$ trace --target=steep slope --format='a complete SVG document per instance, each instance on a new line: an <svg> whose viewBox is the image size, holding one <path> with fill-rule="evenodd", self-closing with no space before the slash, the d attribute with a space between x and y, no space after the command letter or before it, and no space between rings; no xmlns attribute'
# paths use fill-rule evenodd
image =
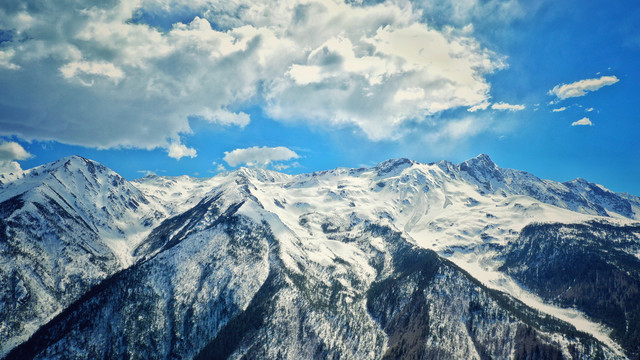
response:
<svg viewBox="0 0 640 360"><path fill-rule="evenodd" d="M549 306L500 270L503 248L516 239L521 229L532 222L556 222L573 223L613 217L624 223L638 218L638 197L625 194L616 194L598 185L581 180L563 183L540 179L526 172L500 168L484 154L457 165L445 161L429 164L422 164L406 159L388 160L370 169L338 169L290 177L270 171L245 169L211 179L216 181L236 173L256 181L254 194L268 211L274 213L303 243L316 243L320 240L330 240L356 219L380 223L404 234L409 241L427 249L432 249L456 263L491 288L506 292L551 315L558 316L607 343L614 345L608 338L608 330L572 310Z"/></svg>
<svg viewBox="0 0 640 360"><path fill-rule="evenodd" d="M609 329L590 319L604 322L632 356L634 350L608 319L566 308L576 303L556 301L525 281L508 261L516 252L523 228L535 222L583 224L604 219L628 227L639 217L640 198L626 194L618 194L582 180L565 183L544 180L524 172L500 168L484 154L460 164L445 162L423 164L405 159L390 160L368 169L338 169L294 176L258 169L241 169L208 179L150 176L129 183L102 166L85 159L73 158L31 170L25 178L11 183L0 194L4 234L14 253L21 251L20 270L30 261L43 268L38 273L56 274L55 285L75 273L80 285L68 298L64 288L49 315L59 312L67 301L78 299L12 353L9 358L124 356L231 358L424 358L624 358L618 347L609 337ZM28 323L20 317L36 308L15 309L34 292L24 279L39 282L39 274L7 275L3 303L15 310L2 318L24 328ZM48 265L54 254L64 260L56 268ZM611 301L620 294L609 291L601 301ZM40 323L38 318L23 334L33 332ZM8 270L14 260L5 260Z"/></svg>
<svg viewBox="0 0 640 360"><path fill-rule="evenodd" d="M129 248L145 236L164 215L139 191L116 173L97 163L78 157L70 157L28 171L24 178L9 183L0 193L0 331L1 354L25 339L41 325L82 295L92 286L133 262Z"/></svg>
<svg viewBox="0 0 640 360"><path fill-rule="evenodd" d="M585 224L533 224L526 227L518 239L509 246L502 269L547 300L566 307L576 307L591 317L599 320L613 329L612 336L626 349L629 356L634 359L640 359L640 254L640 225L623 226L602 222L592 222Z"/></svg>
<svg viewBox="0 0 640 360"><path fill-rule="evenodd" d="M640 199L636 197L617 194L600 185L594 184L580 178L573 181L561 183L540 179L529 173L516 170L499 168L487 155L483 154L455 166L465 178L477 184L489 193L503 192L507 194L516 194L529 196L539 201L581 213L603 216L620 216L639 220L640 216L639 208L640 204Z"/></svg>
<svg viewBox="0 0 640 360"><path fill-rule="evenodd" d="M211 192L197 205L183 214L166 220L139 246L150 254L142 262L122 271L95 288L34 334L31 339L14 350L7 358L105 357L204 358L334 358L375 359L413 352L423 358L450 356L457 358L477 358L513 356L524 358L538 355L583 358L614 358L615 354L595 340L574 330L568 325L539 315L507 296L487 289L457 267L429 250L421 249L387 226L356 218L336 229L329 227L323 218L309 216L304 226L323 230L331 239L318 235L313 241L300 237L265 206L257 196L263 183L242 173L237 173Z"/></svg>

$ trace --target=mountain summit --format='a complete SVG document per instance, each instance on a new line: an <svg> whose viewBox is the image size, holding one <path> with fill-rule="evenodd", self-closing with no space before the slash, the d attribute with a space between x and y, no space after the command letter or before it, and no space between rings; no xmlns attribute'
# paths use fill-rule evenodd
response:
<svg viewBox="0 0 640 360"><path fill-rule="evenodd" d="M258 169L239 169L207 179L152 176L129 182L102 165L79 157L71 157L27 171L25 177L8 182L0 192L0 272L1 292L0 325L1 353L12 359L65 357L242 358L352 358L365 359L418 358L497 358L639 358L640 309L635 301L640 290L640 198L584 181L562 183L540 179L526 172L500 168L485 154L459 164L444 162L425 164L406 159L388 160L372 168L338 169L294 176ZM577 272L582 258L594 265ZM607 312L596 310L605 303Z"/></svg>

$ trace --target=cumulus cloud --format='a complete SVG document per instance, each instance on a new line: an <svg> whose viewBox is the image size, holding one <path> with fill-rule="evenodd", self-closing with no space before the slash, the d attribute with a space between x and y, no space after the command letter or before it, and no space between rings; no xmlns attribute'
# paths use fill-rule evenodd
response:
<svg viewBox="0 0 640 360"><path fill-rule="evenodd" d="M28 152L19 144L15 142L4 142L0 144L0 185L4 182L13 180L19 177L23 172L20 164L15 160L25 160L34 156Z"/></svg>
<svg viewBox="0 0 640 360"><path fill-rule="evenodd" d="M116 83L124 77L124 74L122 70L110 63L96 61L92 62L82 61L77 61L75 62L71 62L64 65L59 69L65 79L70 80L68 79L76 78L83 84L89 86L93 85L93 81L88 82L82 78L85 77L90 79L94 76L103 76L112 80Z"/></svg>
<svg viewBox="0 0 640 360"><path fill-rule="evenodd" d="M15 142L4 142L0 144L0 162L6 161L21 160L25 160L31 158L33 155L26 151L19 143Z"/></svg>
<svg viewBox="0 0 640 360"><path fill-rule="evenodd" d="M422 13L407 2L387 2L365 6L333 0L197 1L132 0L59 2L54 0L42 0L42 6L0 5L0 29L13 37L4 43L0 54L0 92L0 135L16 135L26 139L51 140L98 148L131 147L148 149L162 147L175 157L195 155L195 151L170 141L190 132L189 117L195 117L224 126L244 126L252 120L242 109L254 105L262 106L270 117L283 121L303 121L332 126L356 126L372 139L395 138L403 124L423 121L424 117L457 107L472 107L487 101L490 87L485 75L505 67L503 58L481 46L469 31L433 28L423 22ZM162 19L164 26L150 26L144 22L146 18Z"/></svg>
<svg viewBox="0 0 640 360"><path fill-rule="evenodd" d="M225 155L223 159L229 166L234 167L241 165L244 165L250 167L266 167L275 162L286 161L299 158L299 155L294 151L282 146L276 147L261 147L253 146L255 147L237 149L224 153ZM284 169L281 164L276 164L275 167L279 169Z"/></svg>
<svg viewBox="0 0 640 360"><path fill-rule="evenodd" d="M562 112L566 110L568 108L564 107L559 107L561 108L556 108L551 111L555 112Z"/></svg>
<svg viewBox="0 0 640 360"><path fill-rule="evenodd" d="M491 105L491 108L495 110L512 111L521 111L525 109L525 106L520 104L511 104L500 102L499 103L495 103Z"/></svg>
<svg viewBox="0 0 640 360"><path fill-rule="evenodd" d="M290 120L303 119L337 126L356 125L370 138L375 140L396 137L399 125L412 121L421 121L427 116L458 107L470 107L483 103L488 99L489 85L483 76L504 66L503 62L492 53L480 47L474 39L431 29L424 24L410 21L411 14L387 3L355 12L353 21L361 26L355 29L337 34L313 48L301 62L290 67L287 76L274 81L267 97L267 112L272 118ZM348 5L334 6L325 10L327 15L314 21L336 21L347 16ZM383 25L391 21L395 26Z"/></svg>
<svg viewBox="0 0 640 360"><path fill-rule="evenodd" d="M615 76L601 76L603 77L582 80L567 84L556 85L555 87L548 92L548 94L556 96L558 100L563 100L568 98L585 96L589 92L595 91L605 86L608 86L616 83L620 80Z"/></svg>
<svg viewBox="0 0 640 360"><path fill-rule="evenodd" d="M189 148L179 142L173 142L169 147L168 152L168 156L177 160L181 159L183 157L187 157L194 158L197 156L197 152L194 148Z"/></svg>
<svg viewBox="0 0 640 360"><path fill-rule="evenodd" d="M571 126L591 126L593 125L589 118L585 117L583 117L583 118L572 123Z"/></svg>

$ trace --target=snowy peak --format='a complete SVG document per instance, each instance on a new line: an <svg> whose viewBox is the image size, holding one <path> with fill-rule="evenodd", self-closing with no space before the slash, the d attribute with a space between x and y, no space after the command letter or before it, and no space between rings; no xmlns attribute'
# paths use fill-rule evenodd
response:
<svg viewBox="0 0 640 360"><path fill-rule="evenodd" d="M400 158L398 159L393 159L387 160L379 164L374 167L378 177L386 177L398 175L400 173L404 170L418 163L406 158Z"/></svg>
<svg viewBox="0 0 640 360"><path fill-rule="evenodd" d="M457 165L457 167L462 174L469 180L478 184L488 191L495 190L504 186L505 180L501 169L492 161L488 155L484 154L480 154L475 158L466 161Z"/></svg>
<svg viewBox="0 0 640 360"><path fill-rule="evenodd" d="M609 205L597 204L596 188L542 180L524 172L499 168L488 156L483 155L459 164L422 164L406 159L389 160L367 169L338 169L292 176L266 170L242 168L207 179L186 177L147 177L128 183L97 163L75 157L43 167L39 171L42 183L28 193L59 194L68 204L68 213L90 220L89 213L109 224L116 217L79 204L104 202L103 192L112 209L141 194L149 201L134 212L123 208L127 223L141 223L141 215L157 201L171 215L151 225L145 238L123 249L131 252L132 264L88 292L17 349L9 358L21 358L22 351L52 358L60 348L77 357L90 357L89 350L118 357L157 353L176 358L192 358L200 352L201 358L348 358L369 359L409 357L412 351L427 358L470 358L536 357L532 349L547 349L538 358L570 357L591 358L597 351L615 359L614 348L598 341L609 337L575 339L575 329L538 314L499 290L517 297L529 294L497 269L504 250L530 222L554 221L577 222L592 220ZM84 246L104 251L99 242L109 231L87 232L95 243L77 245L71 241L62 256L70 265L65 271L90 280L76 294L114 273L114 256L104 270L85 271L92 264L73 262ZM24 259L20 274L10 277L0 287L17 289L8 296L21 297L25 290L34 294L35 282L19 281L29 276L26 270L35 259ZM71 235L62 231L49 237L61 243ZM542 308L544 313L554 316L554 309ZM13 319L20 309L3 317ZM50 277L61 276L52 269Z"/></svg>
<svg viewBox="0 0 640 360"><path fill-rule="evenodd" d="M91 160L76 156L70 156L26 171L24 177L7 185L0 197L0 199L5 198L10 194L23 193L35 188L42 187L63 187L74 193L79 195L83 192L89 191L95 193L96 188L102 186L122 186L126 181L121 176L103 165Z"/></svg>
<svg viewBox="0 0 640 360"><path fill-rule="evenodd" d="M636 196L628 196L625 194L618 194L608 189L601 185L593 183L581 178L578 178L572 181L563 183L572 193L580 194L582 199L586 202L592 204L597 207L601 208L600 212L610 216L622 215L629 218L640 219L640 199Z"/></svg>
<svg viewBox="0 0 640 360"><path fill-rule="evenodd" d="M55 217L73 218L87 230L93 232L109 245L110 239L126 247L126 242L137 241L162 219L166 216L163 208L154 201L150 201L139 189L115 172L100 163L77 156L72 156L28 170L26 176L11 183L0 193L0 202L19 197L25 205L7 216L10 218L40 218L42 212L57 209L55 214L51 214L44 218L45 223L59 221ZM116 255L127 264L131 261L125 252ZM122 246L117 246L113 250L119 253L123 250Z"/></svg>
<svg viewBox="0 0 640 360"><path fill-rule="evenodd" d="M115 172L96 162L75 155L28 170L25 176L10 183L0 191L0 271L0 320L0 338L3 346L13 346L23 339L102 280L134 262L131 251L164 216L160 209L135 187Z"/></svg>
<svg viewBox="0 0 640 360"><path fill-rule="evenodd" d="M64 173L71 174L78 173L91 174L93 178L97 178L101 174L109 174L107 173L120 176L103 165L92 160L81 157L82 156L73 155L35 168L28 171L29 176L33 177L42 176L46 174L55 174L59 175Z"/></svg>
<svg viewBox="0 0 640 360"><path fill-rule="evenodd" d="M472 354L478 327L471 331L469 319L477 318L476 326L498 323L485 315L500 310L503 328L496 333L514 336L496 349L514 345L526 322L518 322L489 295L443 258L447 258L487 286L517 297L529 294L498 269L504 249L517 239L522 229L533 222L582 223L612 217L638 219L640 200L636 197L616 194L601 186L580 179L565 183L540 179L526 172L500 168L485 154L456 165L445 161L425 165L408 159L390 159L372 168L350 169L343 168L293 176L267 170L242 168L207 178L149 176L130 182L99 163L75 156L35 168L0 191L0 228L5 230L0 245L0 299L12 299L0 311L0 338L10 340L0 353L26 340L38 328L66 307L56 321L74 322L76 314L96 314L83 332L64 334L66 349L87 338L98 347L114 345L113 351L158 351L156 345L165 346L164 353L189 358L206 345L219 350L219 344L245 333L247 343L270 338L243 331L244 317L265 319L265 334L293 334L291 338L264 343L265 349L297 349L287 358L310 358L330 343L338 355L354 350L353 358L378 358L392 342L401 344L394 331L406 331L403 318L427 319L421 336L440 333L436 327L449 326L448 335L419 343L458 348L458 354ZM149 341L148 345L132 350L121 343L94 336L108 328L114 340L128 335L127 344ZM493 344L497 329L484 328L485 344ZM276 358L259 353L250 353L238 348L247 358ZM316 338L301 340L297 333L281 328L305 330L302 335ZM453 341L468 332L469 338L458 344ZM404 309L421 309L415 316L400 310ZM92 300L67 307L81 297ZM494 357L505 358L515 350L509 350ZM364 342L355 347L352 334ZM349 329L338 335L330 329ZM553 317L555 310L540 307ZM594 324L589 334L600 334ZM311 314L300 319L291 314ZM34 276L32 264L40 264ZM421 260L430 267L416 266Z"/></svg>
<svg viewBox="0 0 640 360"><path fill-rule="evenodd" d="M485 154L479 154L479 155L462 163L469 167L473 167L478 168L476 167L496 168L498 167L492 160L489 155Z"/></svg>

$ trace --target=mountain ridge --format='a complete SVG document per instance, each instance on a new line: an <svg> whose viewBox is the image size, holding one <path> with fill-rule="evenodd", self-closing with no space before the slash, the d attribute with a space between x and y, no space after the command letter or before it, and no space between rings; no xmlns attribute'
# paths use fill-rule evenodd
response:
<svg viewBox="0 0 640 360"><path fill-rule="evenodd" d="M177 344L187 340L197 349L211 349L220 330L229 338L251 302L279 304L273 312L257 311L265 316L261 325L252 327L257 334L295 326L308 327L309 341L319 347L310 349L281 334L283 342L298 350L287 357L318 352L320 357L346 350L350 337L339 337L344 344L327 342L326 330L342 322L356 334L366 328L378 334L355 347L370 355L385 351L389 357L401 350L432 357L448 340L456 351L470 351L478 357L497 356L499 346L484 335L493 313L503 313L504 346L524 357L534 344L550 353L593 355L597 347L609 358L622 357L620 347L587 315L533 298L501 268L504 255L520 240L520 230L534 222L584 223L590 221L629 224L639 219L640 198L626 194L616 194L599 185L581 181L562 183L537 178L526 172L500 168L485 154L456 165L446 161L424 164L407 159L390 159L371 168L344 168L291 176L270 170L242 168L206 179L186 177L146 177L129 182L99 163L79 157L71 157L27 171L27 175L0 188L0 212L4 247L41 249L35 240L45 227L30 231L18 215L40 218L47 214L51 240L66 242L64 247L38 251L44 259L28 258L33 262L84 252L86 232L93 234L94 254L103 256L109 267L98 276L78 273L85 285L38 320L32 326L5 336L14 345L23 342L48 320L47 328L68 329L78 317L63 310L68 306L96 306L82 295L94 293L108 305L94 309L114 328L126 332L142 331L132 312L120 313L108 303L120 303L127 309L136 308L158 320L150 336L158 341L168 336ZM397 307L423 315L431 305L439 304L439 313L468 334L467 339L433 338L433 321L410 323L423 336L431 337L430 347L412 340L409 348L399 347L399 339L414 339L401 325L401 312L391 329L372 318L376 308L369 308L363 294L378 281L390 283L402 278L406 262L422 250L434 251L436 257L452 264L436 277L417 275L420 281L400 281L394 291L411 288L411 302L384 294L385 312ZM22 325L29 313L20 302L41 296L25 266L1 269L6 282L3 300L12 307L0 317L0 330ZM214 289L226 278L231 289L242 289L233 274L245 272L241 255L257 251L254 266L259 283L273 287L260 295L256 286L239 303L226 295L216 300L200 290ZM84 320L86 330L54 335L59 347L82 345L105 350L95 336L107 330ZM455 276L471 276L449 291L468 299L485 298L474 307L465 302L449 309L434 292L440 277ZM139 291L163 294L149 297L149 309L129 303L127 298L95 286L120 273L138 274L141 284L132 283L128 275L120 275L115 287L129 293ZM522 307L526 313L569 321L569 327L556 327L558 339L546 338L538 320L522 328ZM256 341L239 337L227 354L259 354L258 347L274 358L259 335ZM204 331L202 339L169 329L190 324L176 321L178 315ZM190 283L188 272L202 273L195 298L181 290ZM214 327L208 322L212 312L192 317L209 306L228 314ZM140 341L131 338L109 352L149 350L148 345L129 347ZM335 323L323 309L326 305L337 308L345 318ZM294 309L316 315L313 321L306 316L278 318L276 314L288 314ZM189 358L198 354L169 344L168 350ZM78 218L76 227L56 228L53 224ZM640 245L623 250L634 257L640 255ZM578 341L571 327L590 334ZM267 282L272 267L278 269L275 283ZM162 306L174 312L152 312L153 306ZM475 325L459 321L470 316L479 321ZM5 264L18 264L14 258L4 258ZM249 237L263 245L253 249ZM120 247L108 240L117 234ZM472 292L473 280L483 285ZM52 355L52 344L41 349ZM525 302L515 307L508 299ZM61 266L58 278L69 272ZM145 303L144 296L130 298ZM594 341L589 351L584 342ZM402 242L402 252L393 251ZM431 296L421 297L426 288ZM50 212L59 206L64 212ZM51 287L46 294L56 294ZM389 229L382 233L375 228Z"/></svg>

